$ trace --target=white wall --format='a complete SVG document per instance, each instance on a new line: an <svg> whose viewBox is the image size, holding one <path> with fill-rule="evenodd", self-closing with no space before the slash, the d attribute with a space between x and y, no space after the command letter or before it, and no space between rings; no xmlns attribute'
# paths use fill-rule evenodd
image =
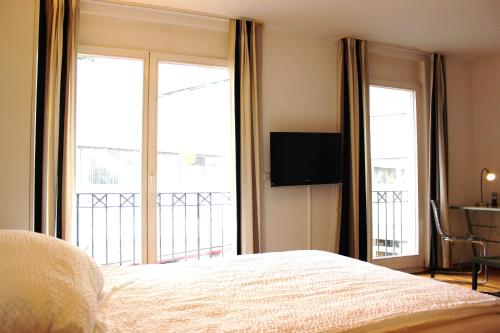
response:
<svg viewBox="0 0 500 333"><path fill-rule="evenodd" d="M499 56L480 61L472 64L472 88L473 128L473 140L475 153L473 166L475 174L479 177L479 172L483 167L487 167L500 173L500 56ZM495 181L490 183L486 183L484 189L485 201L491 199L491 192L494 191L500 192L500 177ZM479 186L474 186L474 194L479 198Z"/></svg>
<svg viewBox="0 0 500 333"><path fill-rule="evenodd" d="M262 30L262 84L261 89L262 115L263 161L265 173L270 171L270 159L269 132L274 131L315 131L336 132L340 131L337 101L337 41L330 38L320 38L290 33L271 26ZM332 249L332 233L337 228L338 216L339 185L319 185L311 186L311 217L308 208L308 191L306 186L280 187L271 188L269 180L265 180L263 187L263 251L280 251L298 249L305 249L309 248L308 227L309 217L312 225L312 248L328 250Z"/></svg>
<svg viewBox="0 0 500 333"><path fill-rule="evenodd" d="M487 167L499 173L500 167L500 56L471 63L467 63L450 57L447 62L448 94L449 162L449 191L450 205L472 205L480 200L479 182L481 168ZM465 216L462 211L450 210L450 227L452 232L463 233L467 232ZM452 253L455 262L467 262L471 256L470 246L456 244ZM500 226L500 214L476 214L474 218L482 224L491 224ZM484 200L489 202L491 198L491 192L496 191L500 193L500 178L493 182L484 182ZM473 232L487 238L500 240L500 233L494 229L475 228ZM500 253L500 246L490 243L488 249L492 255Z"/></svg>
<svg viewBox="0 0 500 333"><path fill-rule="evenodd" d="M479 181L473 175L473 156L474 152L473 145L472 125L473 119L471 81L471 65L467 63L449 56L446 63L447 76L448 116L448 127L449 163L448 167L449 185L449 205L471 205L478 199L474 196L473 187ZM459 210L450 210L449 218L450 232L464 234L468 231L464 212ZM452 261L456 263L469 261L472 254L470 245L453 243L451 253Z"/></svg>
<svg viewBox="0 0 500 333"><path fill-rule="evenodd" d="M449 159L449 197L450 205L457 205L470 204L476 201L472 189L474 182L472 178L473 170L472 156L474 152L473 145L472 125L473 121L471 81L471 67L469 63L465 63L453 58L448 58L446 63L447 69L448 121Z"/></svg>
<svg viewBox="0 0 500 333"><path fill-rule="evenodd" d="M484 201L491 201L491 192L495 191L500 194L500 55L473 63L471 68L472 74L472 98L473 120L473 143L474 147L473 172L473 185L472 192L477 201L480 196L479 181L480 170L484 167L490 168L495 171L497 175L497 179L492 182L485 182L484 190ZM483 214L480 218L480 224L492 224L500 228L500 214L491 215L487 214ZM496 240L500 240L500 232L498 228L496 229L483 229L481 234L485 237ZM500 244L489 243L488 249L491 255L500 255Z"/></svg>
<svg viewBox="0 0 500 333"><path fill-rule="evenodd" d="M30 166L32 107L34 56L34 42L37 18L36 1L32 0L1 0L0 5L0 43L1 47L0 58L0 216L0 229L30 229Z"/></svg>
<svg viewBox="0 0 500 333"><path fill-rule="evenodd" d="M498 135L500 127L500 56L472 63L464 62L451 57L447 58L448 106L449 150L450 204L472 204L480 200L479 185L480 172L483 167L487 167L498 172L500 168L500 139ZM500 181L490 182L485 182L484 193L486 201L490 201L492 191L500 192Z"/></svg>

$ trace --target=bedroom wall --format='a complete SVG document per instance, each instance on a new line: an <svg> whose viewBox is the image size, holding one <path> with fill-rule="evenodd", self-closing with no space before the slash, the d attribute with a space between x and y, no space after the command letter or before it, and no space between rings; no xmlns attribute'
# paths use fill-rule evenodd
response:
<svg viewBox="0 0 500 333"><path fill-rule="evenodd" d="M473 154L473 136L472 125L473 121L472 102L472 75L470 63L465 62L448 57L446 65L447 67L448 119L449 153L449 200L451 205L456 205L469 204L474 201L474 197L472 189L472 179L473 167L471 162L471 158Z"/></svg>
<svg viewBox="0 0 500 333"><path fill-rule="evenodd" d="M495 170L499 177L500 167L500 135L499 131L500 121L500 55L473 63L471 68L472 74L472 106L474 119L473 120L473 140L475 157L473 165L474 171L478 179L480 170L485 167ZM491 192L496 191L500 193L500 176L496 181L485 183L484 190L485 200L491 201ZM474 191L475 198L479 198L479 186L475 186Z"/></svg>
<svg viewBox="0 0 500 333"><path fill-rule="evenodd" d="M269 178L269 132L274 131L339 131L339 116L337 112L337 41L333 38L324 38L292 32L266 24L262 30L261 106L263 167L262 202L262 238L264 251L278 251L311 248L329 250L336 249L337 239L332 237L338 226L339 185L306 186L271 188ZM495 140L493 129L484 131L482 116L486 115L491 119L490 109L494 108L495 91L489 88L483 89L481 85L490 85L495 73L487 68L498 62L498 58L473 64L465 62L459 58L448 57L447 65L448 83L450 204L456 205L475 202L478 194L475 170L484 163L500 171L499 160L490 161L495 146L489 143ZM144 20L122 7L99 4L98 12L83 2L81 20L80 43L109 47L145 49L161 52L216 57L227 57L227 27L220 20L184 17L141 9ZM462 212L451 211L452 231L465 232L465 220ZM458 262L466 258L469 251L460 248L456 255ZM493 122L485 124L492 129ZM486 190L489 194L492 190L487 186ZM489 148L483 147L486 141Z"/></svg>
<svg viewBox="0 0 500 333"><path fill-rule="evenodd" d="M339 131L339 116L337 112L337 43L335 39L316 37L294 33L269 25L262 30L262 84L261 89L263 169L269 173L269 131ZM29 195L30 163L30 139L33 81L34 44L36 13L34 0L8 1L0 2L0 45L11 45L12 52L0 52L0 102L0 153L2 157L0 168L0 228L13 228L28 229L30 217ZM500 122L499 101L500 56L470 64L448 57L448 96L450 148L450 205L475 202L478 195L476 172L484 165L500 171L500 159L496 129ZM270 188L269 179L263 179L263 219L262 234L264 251L275 251L311 248L328 250L334 248L336 241L332 237L338 221L339 185L323 185L311 187L311 202L307 187ZM155 43L157 51L220 57L226 56L226 32L221 24L208 20L201 25L212 27L208 36L200 34L201 26L195 21L176 29L169 27L161 39L144 40L140 34L114 35L108 33L107 24L119 24L131 31L158 26L158 22L149 24L135 20L133 25L126 25L120 15L104 22L102 17L82 14L81 22L101 22L80 35L80 43L106 46L139 48L146 43ZM485 193L500 189L500 180L487 185ZM178 36L182 33L191 34L188 42ZM312 234L309 238L308 221L311 221ZM204 37L195 40L194 35ZM457 220L464 218L458 213Z"/></svg>
<svg viewBox="0 0 500 333"><path fill-rule="evenodd" d="M468 205L478 200L474 198L473 188L477 181L473 176L473 167L472 163L474 151L473 146L473 136L472 125L473 121L472 102L472 79L471 64L462 60L448 57L446 65L447 69L448 117L449 175L449 205ZM467 226L464 211L450 210L449 212L450 232L465 234L467 231ZM454 263L469 261L471 256L470 246L456 243L452 245L451 255Z"/></svg>
<svg viewBox="0 0 500 333"><path fill-rule="evenodd" d="M1 47L0 58L0 198L0 229L30 229L30 172L31 132L33 91L34 49L36 39L37 5L35 0L1 0L0 5L0 43Z"/></svg>
<svg viewBox="0 0 500 333"><path fill-rule="evenodd" d="M473 169L473 187L472 192L476 202L480 196L479 183L478 185L480 171L483 167L487 167L495 171L497 175L497 179L492 182L485 182L484 190L484 201L491 201L491 192L495 191L500 194L500 82L500 55L473 63L471 68L472 76L472 98L473 120L473 136L474 158L472 165ZM500 214L483 214L480 218L480 224L500 226ZM500 228L482 228L481 233L485 238L500 240ZM500 244L490 243L488 249L490 255L500 255Z"/></svg>
<svg viewBox="0 0 500 333"><path fill-rule="evenodd" d="M339 131L339 116L337 112L337 43L335 39L314 37L284 31L277 27L267 26L262 31L262 83L261 87L262 117L263 163L265 172L270 173L269 136L270 131L316 131L335 132ZM309 201L308 186L278 187L271 188L269 180L267 176L263 185L263 219L262 234L264 251L279 251L309 248L331 250L335 245L332 241L333 232L338 226L338 213L339 185L315 185L310 188L311 200ZM312 241L309 245L309 230L308 221L311 221Z"/></svg>
<svg viewBox="0 0 500 333"><path fill-rule="evenodd" d="M479 187L479 179L480 171L483 167L487 167L499 173L500 167L500 138L498 134L500 123L500 55L471 63L449 57L447 63L448 89L449 166L449 195L450 205L469 205L479 201L480 194ZM463 233L467 232L467 226L464 213L460 211L450 210L450 226L452 232ZM470 246L455 244L453 254L454 262L466 262L470 260L471 254ZM485 182L484 191L485 200L490 201L492 191L500 192L500 178L493 182ZM482 224L489 224L500 226L500 215L480 214L476 216ZM491 239L500 239L500 232L490 228L486 229L475 228L474 232ZM499 244L489 243L488 248L490 255L500 255L500 248Z"/></svg>

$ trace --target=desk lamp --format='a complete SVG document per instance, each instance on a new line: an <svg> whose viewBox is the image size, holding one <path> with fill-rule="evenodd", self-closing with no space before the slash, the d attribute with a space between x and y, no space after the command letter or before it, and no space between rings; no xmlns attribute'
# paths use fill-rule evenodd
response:
<svg viewBox="0 0 500 333"><path fill-rule="evenodd" d="M486 204L483 200L483 181L484 177L487 181L491 181L495 180L496 176L497 175L490 170L486 168L484 168L481 170L480 189L481 197L481 201L476 206L483 207L487 206L487 202Z"/></svg>

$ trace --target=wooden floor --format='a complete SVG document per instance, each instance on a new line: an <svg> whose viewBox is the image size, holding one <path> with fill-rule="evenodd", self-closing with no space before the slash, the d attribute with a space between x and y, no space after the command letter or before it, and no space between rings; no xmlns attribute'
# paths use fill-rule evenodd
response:
<svg viewBox="0 0 500 333"><path fill-rule="evenodd" d="M436 274L435 279L441 281L451 283L462 286L466 288L471 288L471 274ZM485 292L500 292L500 270L490 268L489 271L487 284L483 286L478 285L478 291ZM417 275L430 278L430 274L426 273L427 274L415 274ZM478 277L478 283L483 279L482 275Z"/></svg>

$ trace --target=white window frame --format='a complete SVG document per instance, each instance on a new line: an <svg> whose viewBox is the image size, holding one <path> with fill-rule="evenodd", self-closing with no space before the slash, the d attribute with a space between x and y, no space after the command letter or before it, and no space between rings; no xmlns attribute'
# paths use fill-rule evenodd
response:
<svg viewBox="0 0 500 333"><path fill-rule="evenodd" d="M164 62L188 65L198 65L210 67L229 68L228 59L153 52L142 50L124 49L86 45L79 45L77 53L85 55L134 59L139 59L144 62L142 135L141 176L141 263L157 263L156 201L157 189L156 183L157 167L157 110L158 82L158 63Z"/></svg>
<svg viewBox="0 0 500 333"><path fill-rule="evenodd" d="M173 63L187 65L195 65L211 67L219 67L228 68L228 60L223 58L202 57L167 53L150 52L149 69L149 92L149 125L150 123L148 142L148 164L147 177L149 181L148 198L149 196L148 211L148 228L147 233L148 247L147 251L148 255L147 263L157 263L157 219L156 202L157 188L156 184L157 180L157 127L158 111L157 107L158 99L158 67L160 62Z"/></svg>
<svg viewBox="0 0 500 333"><path fill-rule="evenodd" d="M380 43L368 42L368 56L369 70L373 63L373 56L381 57L390 61L385 63L375 72L368 75L369 85L375 85L405 89L416 90L417 150L417 172L418 182L417 186L418 196L418 219L420 235L419 240L419 255L407 257L391 257L372 260L373 263L395 269L411 272L420 271L427 266L430 252L430 236L429 219L430 215L429 192L429 152L430 146L428 125L429 121L429 95L427 89L430 79L430 59L429 54L418 50L402 48ZM411 64L413 79L399 74L391 64L399 64L402 63ZM372 221L370 216L370 229Z"/></svg>
<svg viewBox="0 0 500 333"><path fill-rule="evenodd" d="M142 129L141 162L141 234L141 263L148 263L147 240L147 232L148 210L143 208L147 206L147 198L145 194L148 193L148 185L146 179L148 165L147 154L147 149L148 145L147 138L147 132L149 112L148 98L149 94L149 60L150 62L149 52L140 50L112 48L86 45L79 45L77 51L78 55L82 54L92 56L114 57L121 58L138 59L144 61L143 76L143 106Z"/></svg>
<svg viewBox="0 0 500 333"><path fill-rule="evenodd" d="M370 86L376 86L386 88L402 89L415 91L415 105L416 142L416 159L417 163L416 167L417 181L415 185L415 189L417 194L416 199L417 214L416 219L418 226L418 255L413 255L391 256L378 258L372 257L373 263L379 265L394 269L413 271L419 271L424 266L426 237L425 238L426 226L428 219L425 218L427 212L423 206L426 201L422 193L422 189L426 187L423 183L426 178L425 173L427 169L425 151L421 150L423 144L425 147L426 138L426 134L424 130L426 121L424 110L424 106L422 92L423 88L421 84L390 80L372 78L368 81ZM368 184L370 194L372 190L372 183ZM372 222L370 215L370 224Z"/></svg>

